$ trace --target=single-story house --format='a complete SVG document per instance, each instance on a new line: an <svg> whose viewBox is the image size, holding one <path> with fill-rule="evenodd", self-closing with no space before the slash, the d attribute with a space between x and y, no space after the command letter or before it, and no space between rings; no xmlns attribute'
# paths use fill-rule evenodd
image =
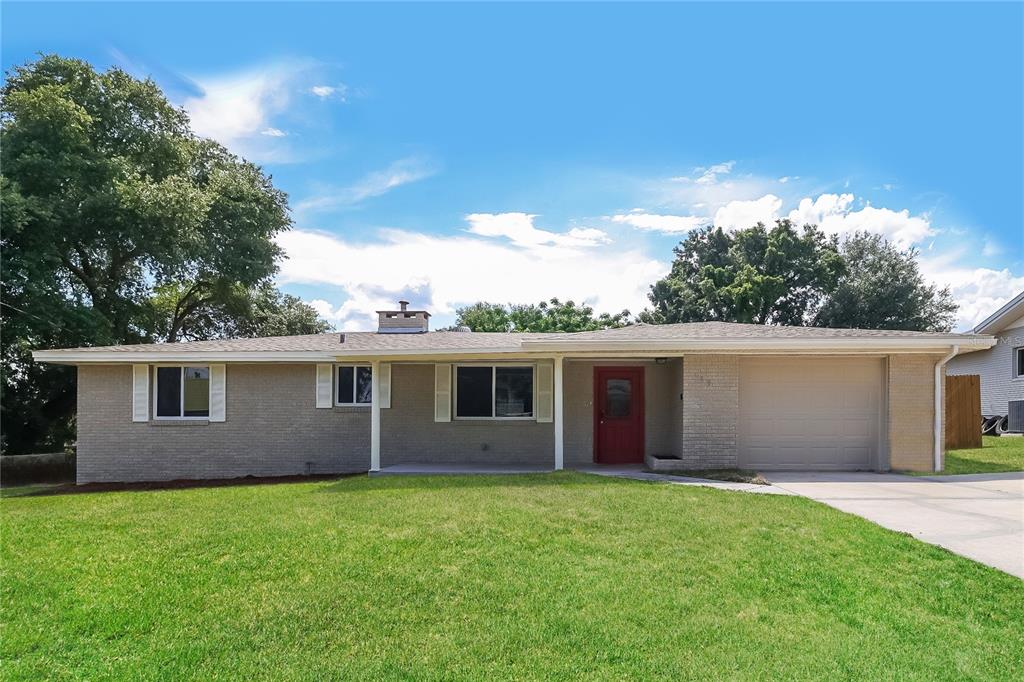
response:
<svg viewBox="0 0 1024 682"><path fill-rule="evenodd" d="M477 333L466 331L429 331L429 312L402 308L379 313L379 331L37 351L37 361L78 366L78 482L159 480L375 471L399 464L514 464L548 469L639 462L647 455L678 457L679 468L930 470L942 468L942 387L945 363L955 355L989 348L995 340L981 335L706 323L643 325L581 333Z"/></svg>
<svg viewBox="0 0 1024 682"><path fill-rule="evenodd" d="M980 376L982 416L991 417L1010 417L1007 421L1007 430L1014 432L1024 431L1024 292L1021 292L974 328L973 333L995 336L995 345L986 350L954 358L948 363L948 375L968 375L975 374Z"/></svg>

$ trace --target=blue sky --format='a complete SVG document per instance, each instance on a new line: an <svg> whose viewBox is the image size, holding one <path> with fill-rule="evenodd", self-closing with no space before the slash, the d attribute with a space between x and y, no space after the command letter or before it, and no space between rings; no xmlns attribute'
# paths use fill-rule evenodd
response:
<svg viewBox="0 0 1024 682"><path fill-rule="evenodd" d="M4 4L2 8L3 69L50 51L153 78L191 115L196 131L263 165L290 197L296 228L280 239L289 257L283 264L278 284L312 303L339 328L368 328L374 310L403 296L434 311L438 325L452 321L455 307L478 300L532 302L552 296L585 301L602 311L641 310L648 285L669 269L673 247L692 227L713 221L727 228L787 215L841 234L860 229L876 231L919 251L928 278L951 287L962 306L958 328L969 327L1024 288L1024 9L1021 4L783 4L525 5L151 4Z"/></svg>

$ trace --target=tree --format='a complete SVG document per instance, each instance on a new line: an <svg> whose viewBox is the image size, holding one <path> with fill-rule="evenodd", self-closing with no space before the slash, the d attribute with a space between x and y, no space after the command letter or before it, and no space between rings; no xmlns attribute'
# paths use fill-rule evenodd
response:
<svg viewBox="0 0 1024 682"><path fill-rule="evenodd" d="M318 318L315 310L296 297L280 292L268 282L252 287L232 286L186 316L182 315L183 302L189 300L189 285L173 283L159 287L154 295L153 308L157 316L154 326L164 338L170 341L189 341L222 337L235 338L323 333L333 329L330 324Z"/></svg>
<svg viewBox="0 0 1024 682"><path fill-rule="evenodd" d="M630 312L625 310L614 315L603 313L595 317L591 306L578 305L571 301L562 302L555 297L548 302L536 304L512 304L504 305L481 302L457 310L457 326L465 326L476 332L567 332L588 331L625 326L629 323Z"/></svg>
<svg viewBox="0 0 1024 682"><path fill-rule="evenodd" d="M189 328L189 338L243 331L253 335L281 329L318 331L322 325L297 301L266 291L281 253L273 237L290 227L286 197L258 167L235 156L216 143L193 136L185 112L172 106L152 80L140 81L115 68L99 74L86 62L49 55L10 71L0 93L0 198L4 219L0 238L3 404L5 451L53 446L70 429L74 387L73 373L65 368L40 368L31 363L30 351L37 348L176 340ZM261 314L270 326L265 330L256 317L244 319L245 310ZM169 288L176 292L170 316L165 305ZM235 321L218 317L237 310ZM41 428L41 414L53 426ZM248 297L254 305L238 307Z"/></svg>
<svg viewBox="0 0 1024 682"><path fill-rule="evenodd" d="M652 286L649 297L654 307L641 313L639 320L650 323L665 323L707 321L725 321L761 324L805 325L835 288L845 267L835 238L828 238L814 226L806 226L799 233L788 220L781 220L769 229L762 224L732 233L711 226L695 232L674 249L675 257L670 273Z"/></svg>
<svg viewBox="0 0 1024 682"><path fill-rule="evenodd" d="M846 264L846 272L815 317L813 325L827 327L932 331L949 331L954 321L957 307L948 289L926 284L919 270L914 249L901 250L876 234L860 233L851 236L842 243L841 251Z"/></svg>

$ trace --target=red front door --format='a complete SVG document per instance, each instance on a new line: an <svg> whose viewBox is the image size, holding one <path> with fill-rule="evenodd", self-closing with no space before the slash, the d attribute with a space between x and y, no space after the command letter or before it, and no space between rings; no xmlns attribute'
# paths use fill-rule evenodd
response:
<svg viewBox="0 0 1024 682"><path fill-rule="evenodd" d="M613 464L643 462L644 446L644 367L607 367L599 366L594 369L594 382L595 462Z"/></svg>

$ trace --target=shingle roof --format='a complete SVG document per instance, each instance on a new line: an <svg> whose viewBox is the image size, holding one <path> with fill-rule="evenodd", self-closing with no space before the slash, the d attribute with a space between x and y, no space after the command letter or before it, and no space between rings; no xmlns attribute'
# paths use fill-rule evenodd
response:
<svg viewBox="0 0 1024 682"><path fill-rule="evenodd" d="M603 340L616 341L637 340L734 339L818 339L895 338L948 339L973 338L970 334L924 332L897 330L874 330L762 325L722 322L700 322L657 325L639 324L619 328L589 332L549 334L541 335L544 340L575 341Z"/></svg>
<svg viewBox="0 0 1024 682"><path fill-rule="evenodd" d="M790 327L718 322L702 322L661 325L639 324L621 328L579 333L501 333L441 331L418 334L381 334L374 332L344 332L344 343L339 333L275 337L212 340L180 343L123 345L69 349L60 349L61 353L117 355L123 353L127 360L133 354L226 353L312 353L335 355L399 352L511 352L553 344L580 342L593 348L603 340L613 344L650 342L725 341L777 342L787 340L852 340L917 339L947 343L982 339L976 335L886 330L833 329L808 327ZM46 351L39 357L46 360Z"/></svg>

